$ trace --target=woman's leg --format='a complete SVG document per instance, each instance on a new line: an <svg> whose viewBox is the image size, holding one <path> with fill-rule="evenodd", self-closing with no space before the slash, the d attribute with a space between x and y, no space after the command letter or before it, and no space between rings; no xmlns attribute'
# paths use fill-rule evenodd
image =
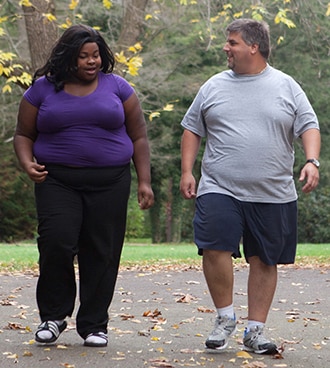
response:
<svg viewBox="0 0 330 368"><path fill-rule="evenodd" d="M42 321L55 320L61 320L68 316L72 315L76 296L76 286L73 262L74 257L77 252L77 245L82 218L82 212L81 201L78 194L74 191L65 186L50 176L49 175L44 183L40 184L36 184L35 189L38 218L38 231L39 267L40 273L37 285L37 300L40 316Z"/></svg>
<svg viewBox="0 0 330 368"><path fill-rule="evenodd" d="M84 219L79 244L79 251L78 255L80 282L80 306L77 317L77 331L84 340L88 334L98 332L107 332L108 310L114 293L126 227L127 204L130 190L130 166L123 168L111 170L112 182L93 191L84 191Z"/></svg>

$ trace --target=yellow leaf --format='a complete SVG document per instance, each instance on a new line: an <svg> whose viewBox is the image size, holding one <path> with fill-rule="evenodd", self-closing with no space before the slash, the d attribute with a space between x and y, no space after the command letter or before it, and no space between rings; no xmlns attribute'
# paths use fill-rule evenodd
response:
<svg viewBox="0 0 330 368"><path fill-rule="evenodd" d="M173 111L173 109L174 105L172 104L167 104L167 105L163 107L163 111Z"/></svg>
<svg viewBox="0 0 330 368"><path fill-rule="evenodd" d="M160 116L160 112L152 112L149 116L149 121L152 121L154 117L155 118L156 118Z"/></svg>
<svg viewBox="0 0 330 368"><path fill-rule="evenodd" d="M62 349L63 350L67 349L67 346L63 345L57 345L57 349Z"/></svg>
<svg viewBox="0 0 330 368"><path fill-rule="evenodd" d="M240 351L236 353L236 356L240 358L248 359L252 359L252 356L248 353L245 351Z"/></svg>
<svg viewBox="0 0 330 368"><path fill-rule="evenodd" d="M32 3L28 0L21 0L19 3L20 6L31 7L32 5Z"/></svg>
<svg viewBox="0 0 330 368"><path fill-rule="evenodd" d="M324 15L329 16L330 16L330 3L328 3L327 8L326 14Z"/></svg>
<svg viewBox="0 0 330 368"><path fill-rule="evenodd" d="M0 49L0 61L1 59L7 61L13 60L16 56L14 53L8 52L2 52Z"/></svg>
<svg viewBox="0 0 330 368"><path fill-rule="evenodd" d="M117 52L115 55L116 61L119 63L126 64L127 62L127 60L125 56L123 51L122 51L118 54Z"/></svg>
<svg viewBox="0 0 330 368"><path fill-rule="evenodd" d="M10 85L9 84L5 84L5 85L2 89L2 93L7 93L5 92L11 93L12 91L12 89Z"/></svg>
<svg viewBox="0 0 330 368"><path fill-rule="evenodd" d="M112 4L113 3L109 0L103 0L103 6L107 9L109 10L111 8Z"/></svg>
<svg viewBox="0 0 330 368"><path fill-rule="evenodd" d="M151 338L151 341L158 341L161 339L159 337L155 337L155 336Z"/></svg>
<svg viewBox="0 0 330 368"><path fill-rule="evenodd" d="M52 22L56 20L56 17L51 13L47 13L42 15L50 22Z"/></svg>
<svg viewBox="0 0 330 368"><path fill-rule="evenodd" d="M17 359L18 357L18 355L16 354L11 354L13 355L8 355L7 358L12 359Z"/></svg>
<svg viewBox="0 0 330 368"><path fill-rule="evenodd" d="M75 9L78 5L79 4L79 0L71 0L71 2L69 6L70 11L71 10L75 10Z"/></svg>
<svg viewBox="0 0 330 368"><path fill-rule="evenodd" d="M142 46L140 42L137 43L133 46L129 47L128 50L132 52L137 53L137 52L142 50Z"/></svg>
<svg viewBox="0 0 330 368"><path fill-rule="evenodd" d="M146 21L153 18L153 16L151 14L147 14L145 17L145 19Z"/></svg>
<svg viewBox="0 0 330 368"><path fill-rule="evenodd" d="M137 56L136 56L132 58L127 62L128 69L128 73L133 76L137 76L138 74L138 70L142 65L142 58Z"/></svg>

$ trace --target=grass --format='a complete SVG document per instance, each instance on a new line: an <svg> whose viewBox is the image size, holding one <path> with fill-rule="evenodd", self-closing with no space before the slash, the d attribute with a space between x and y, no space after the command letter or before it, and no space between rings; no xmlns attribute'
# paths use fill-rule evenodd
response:
<svg viewBox="0 0 330 368"><path fill-rule="evenodd" d="M147 267L188 265L195 266L201 264L201 258L197 254L197 247L193 244L167 244L153 245L144 241L143 243L126 243L123 250L121 265L124 267L133 267L140 266ZM38 252L36 244L27 243L11 244L6 244L0 243L0 271L20 271L37 268ZM330 244L298 244L296 264L300 265L311 265L330 266ZM234 261L240 263L245 261L239 260Z"/></svg>

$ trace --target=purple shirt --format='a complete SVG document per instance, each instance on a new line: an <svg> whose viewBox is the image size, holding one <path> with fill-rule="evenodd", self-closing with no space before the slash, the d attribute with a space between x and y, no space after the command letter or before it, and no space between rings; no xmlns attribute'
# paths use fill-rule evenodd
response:
<svg viewBox="0 0 330 368"><path fill-rule="evenodd" d="M37 119L37 126L38 136L33 146L34 155L39 163L48 163L84 167L100 167L124 165L129 163L133 154L133 144L126 130L123 104L134 92L133 88L120 76L113 74L105 74L100 71L96 90L87 96L74 96L63 91L55 92L54 86L44 77L39 78L24 94L26 100L39 109Z"/></svg>

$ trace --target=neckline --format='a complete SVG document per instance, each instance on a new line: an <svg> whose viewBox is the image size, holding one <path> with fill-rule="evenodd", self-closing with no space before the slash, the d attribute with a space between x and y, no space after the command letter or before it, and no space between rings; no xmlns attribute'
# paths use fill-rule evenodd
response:
<svg viewBox="0 0 330 368"><path fill-rule="evenodd" d="M64 89L63 88L63 92L67 95L72 97L83 98L88 97L92 95L98 90L100 83L100 74L99 72L97 79L95 88L88 93L83 95L80 95L72 93L69 92ZM79 87L78 88L79 90Z"/></svg>
<svg viewBox="0 0 330 368"><path fill-rule="evenodd" d="M242 74L236 73L232 70L231 70L233 74L237 77L241 78L245 77L248 78L258 77L262 75L268 70L269 64L267 63L265 67L259 72L254 74Z"/></svg>

